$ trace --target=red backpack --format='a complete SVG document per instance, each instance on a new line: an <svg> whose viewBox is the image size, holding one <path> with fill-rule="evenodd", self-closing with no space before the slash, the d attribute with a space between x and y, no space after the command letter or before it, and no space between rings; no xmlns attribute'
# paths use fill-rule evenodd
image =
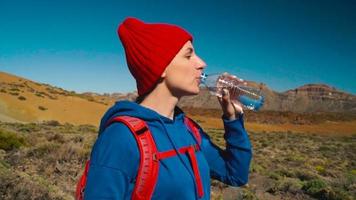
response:
<svg viewBox="0 0 356 200"><path fill-rule="evenodd" d="M176 151L175 149L163 152L158 152L155 142L147 125L146 122L138 118L127 116L119 116L110 120L105 127L107 127L115 122L120 122L125 124L130 129L134 136L138 145L140 154L140 162L135 185L132 195L132 200L147 200L151 199L157 181L159 168L159 160L174 156L178 153L183 154L188 154L194 174L197 191L199 198L200 198L204 195L202 183L195 154L195 151L200 151L201 137L198 128L194 121L187 117L185 117L184 121L190 132L196 140L197 144L180 148ZM76 193L76 200L84 200L84 192L87 180L87 177L90 164L90 159L86 163L84 172L77 184Z"/></svg>

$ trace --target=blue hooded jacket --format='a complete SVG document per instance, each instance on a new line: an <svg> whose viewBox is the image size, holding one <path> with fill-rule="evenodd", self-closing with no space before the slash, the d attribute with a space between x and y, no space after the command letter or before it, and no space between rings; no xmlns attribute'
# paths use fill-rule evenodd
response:
<svg viewBox="0 0 356 200"><path fill-rule="evenodd" d="M91 162L88 175L87 184L84 195L86 200L110 199L125 200L131 199L131 195L135 185L135 181L140 161L140 156L138 146L134 137L129 128L121 123L115 123L106 128L104 126L108 120L116 116L128 116L137 117L146 121L155 141L158 151L166 151L196 144L196 140L188 130L184 122L184 112L176 106L173 120L161 115L153 110L142 106L134 102L126 101L119 101L105 113L101 121L99 131L99 135L93 147L91 155ZM226 141L226 150L221 149L212 143L208 135L199 127L199 130L202 137L201 151L196 152L196 156L203 185L204 195L201 199L210 199L210 178L216 179L233 186L240 186L246 184L248 180L249 167L252 155L251 145L247 134L244 128L243 115L240 115L238 119L234 120L227 120L222 118L224 125L225 132L224 137ZM157 183L152 198L159 200L183 199L187 200L194 199L199 199L197 192L193 170L188 156L184 154L178 154L178 155L161 160Z"/></svg>

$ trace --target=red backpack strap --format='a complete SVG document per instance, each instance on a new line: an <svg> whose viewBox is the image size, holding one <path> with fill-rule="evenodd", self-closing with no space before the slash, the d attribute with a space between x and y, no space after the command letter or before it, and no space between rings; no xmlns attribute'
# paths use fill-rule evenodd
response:
<svg viewBox="0 0 356 200"><path fill-rule="evenodd" d="M83 200L84 198L84 190L86 185L88 172L90 163L90 160L86 161L84 173L82 175L77 184L76 191L76 200Z"/></svg>
<svg viewBox="0 0 356 200"><path fill-rule="evenodd" d="M184 121L186 125L196 140L200 148L201 142L202 140L201 135L199 131L198 125L193 120L186 116L185 117Z"/></svg>
<svg viewBox="0 0 356 200"><path fill-rule="evenodd" d="M155 143L150 131L147 126L146 122L138 118L127 116L119 116L110 120L106 125L106 127L115 122L122 122L130 129L134 136L138 145L140 153L140 162L135 186L132 195L132 200L147 200L151 199L158 177L159 166L159 162L154 158L158 151Z"/></svg>

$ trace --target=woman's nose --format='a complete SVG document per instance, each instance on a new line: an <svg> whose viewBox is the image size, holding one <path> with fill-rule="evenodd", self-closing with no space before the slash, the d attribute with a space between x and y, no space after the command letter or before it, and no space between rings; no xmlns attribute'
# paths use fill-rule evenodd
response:
<svg viewBox="0 0 356 200"><path fill-rule="evenodd" d="M197 65L199 69L203 69L207 66L205 62L198 56L197 57Z"/></svg>

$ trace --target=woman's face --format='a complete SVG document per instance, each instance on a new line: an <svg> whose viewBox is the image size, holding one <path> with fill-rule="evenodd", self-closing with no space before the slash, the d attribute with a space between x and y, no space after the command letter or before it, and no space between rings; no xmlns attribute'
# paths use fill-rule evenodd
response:
<svg viewBox="0 0 356 200"><path fill-rule="evenodd" d="M187 41L184 45L173 59L167 67L162 75L167 86L174 96L178 96L179 97L189 95L195 95L199 93L200 89L199 87L200 83L200 76L203 70L206 66L205 62L201 58L196 55L191 41Z"/></svg>

